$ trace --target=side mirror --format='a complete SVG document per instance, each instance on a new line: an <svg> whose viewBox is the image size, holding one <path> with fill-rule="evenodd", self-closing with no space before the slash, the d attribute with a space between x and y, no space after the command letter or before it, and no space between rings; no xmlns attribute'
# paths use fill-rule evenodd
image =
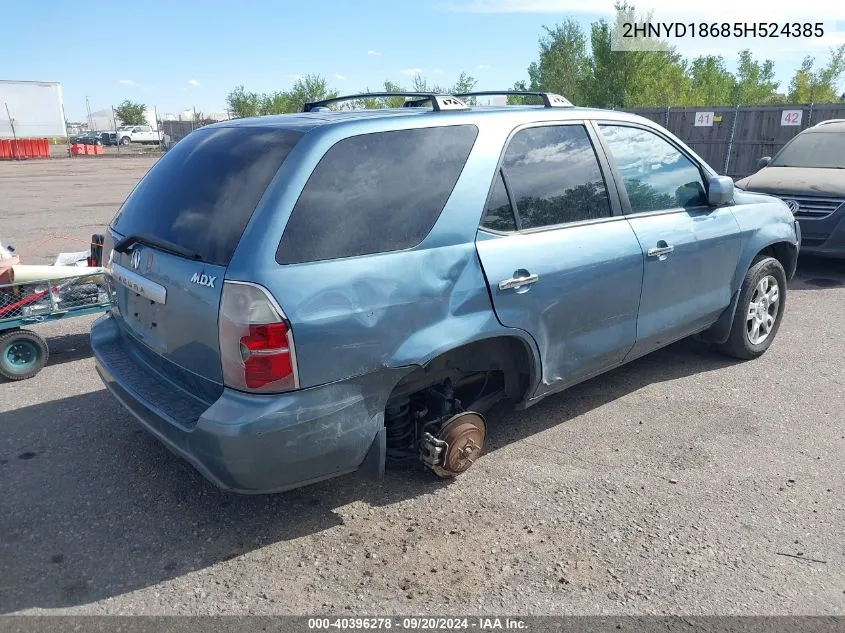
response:
<svg viewBox="0 0 845 633"><path fill-rule="evenodd" d="M760 158L758 162L758 169L761 169L767 166L768 166L771 161L771 157L767 156L763 156L765 157Z"/></svg>
<svg viewBox="0 0 845 633"><path fill-rule="evenodd" d="M708 190L708 202L710 206L717 207L724 206L732 203L734 196L734 183L732 179L726 176L716 176L709 181Z"/></svg>

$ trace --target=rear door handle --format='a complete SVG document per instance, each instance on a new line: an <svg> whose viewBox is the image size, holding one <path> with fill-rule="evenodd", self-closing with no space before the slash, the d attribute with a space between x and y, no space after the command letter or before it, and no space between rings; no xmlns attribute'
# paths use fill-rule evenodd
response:
<svg viewBox="0 0 845 633"><path fill-rule="evenodd" d="M663 257L673 252L674 251L674 247L661 240L657 247L648 249L647 254L650 257Z"/></svg>
<svg viewBox="0 0 845 633"><path fill-rule="evenodd" d="M523 286L535 283L539 280L539 274L530 274L526 276L514 277L500 281L498 285L500 290L517 289Z"/></svg>

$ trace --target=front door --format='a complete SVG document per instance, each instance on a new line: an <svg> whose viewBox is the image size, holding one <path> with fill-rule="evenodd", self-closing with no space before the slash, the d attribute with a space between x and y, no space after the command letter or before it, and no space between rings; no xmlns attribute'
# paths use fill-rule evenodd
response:
<svg viewBox="0 0 845 633"><path fill-rule="evenodd" d="M542 380L535 397L571 385L622 362L634 344L643 270L643 254L634 232L622 214L613 189L609 193L591 135L582 123L525 127L515 132L509 141L488 200L476 243L497 316L502 325L523 329L535 339L541 354Z"/></svg>
<svg viewBox="0 0 845 633"><path fill-rule="evenodd" d="M645 256L643 287L637 327L637 343L628 358L634 358L701 330L715 322L731 301L731 286L741 249L740 231L730 207L713 208L708 205L705 182L699 166L668 139L644 127L610 123L597 125L624 189L620 193L623 209L638 238Z"/></svg>

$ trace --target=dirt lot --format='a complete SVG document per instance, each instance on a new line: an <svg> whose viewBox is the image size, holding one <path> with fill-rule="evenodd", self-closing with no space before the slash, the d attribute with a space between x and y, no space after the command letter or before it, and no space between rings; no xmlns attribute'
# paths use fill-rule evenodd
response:
<svg viewBox="0 0 845 633"><path fill-rule="evenodd" d="M774 346L760 361L731 362L687 340L517 414L501 407L490 415L489 452L466 474L446 485L423 472L393 472L379 485L352 476L277 496L241 497L219 492L137 426L105 392L93 369L87 337L90 318L45 327L53 353L49 366L33 380L0 386L0 613L200 613L526 613L845 614L845 365L845 262L802 261L799 277L791 284L787 314ZM120 202L151 163L149 159L69 161L0 165L0 240L12 242L29 261L45 261L68 242L42 243L43 235L70 235L84 242L111 218Z"/></svg>

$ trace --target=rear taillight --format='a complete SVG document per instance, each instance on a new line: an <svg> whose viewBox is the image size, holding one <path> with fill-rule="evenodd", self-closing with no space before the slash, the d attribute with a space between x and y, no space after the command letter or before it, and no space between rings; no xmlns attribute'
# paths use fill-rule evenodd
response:
<svg viewBox="0 0 845 633"><path fill-rule="evenodd" d="M266 289L254 284L226 281L223 286L219 320L220 353L225 385L240 390L265 393L288 391L298 387L292 331L281 310Z"/></svg>

